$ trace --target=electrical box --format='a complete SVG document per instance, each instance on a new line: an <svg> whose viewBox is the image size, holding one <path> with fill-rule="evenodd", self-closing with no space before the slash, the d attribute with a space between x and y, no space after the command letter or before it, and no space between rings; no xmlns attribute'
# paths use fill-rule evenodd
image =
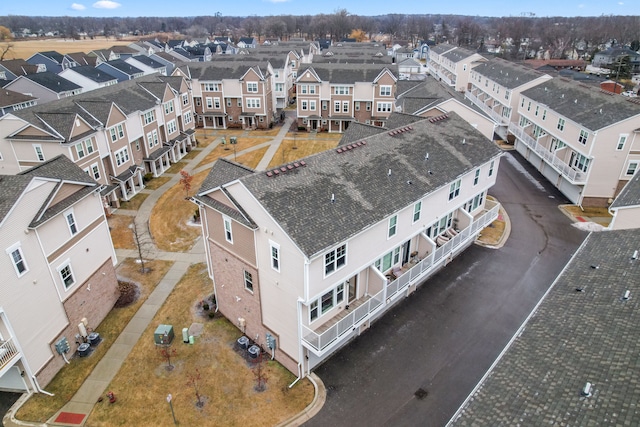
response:
<svg viewBox="0 0 640 427"><path fill-rule="evenodd" d="M55 343L55 347L57 352L62 355L62 354L67 353L70 349L70 347L68 341L66 337L63 337Z"/></svg>
<svg viewBox="0 0 640 427"><path fill-rule="evenodd" d="M273 336L269 333L267 333L265 337L266 339L267 347L270 349L274 350L276 347L276 340L274 336Z"/></svg>
<svg viewBox="0 0 640 427"><path fill-rule="evenodd" d="M228 139L230 139L230 144L237 144L237 138L238 137L232 136Z"/></svg>
<svg viewBox="0 0 640 427"><path fill-rule="evenodd" d="M184 343L189 343L189 337L188 328L183 328L182 331L182 338Z"/></svg>
<svg viewBox="0 0 640 427"><path fill-rule="evenodd" d="M157 328L154 334L154 341L156 345L167 345L171 344L174 338L174 333L172 325L168 325L161 324Z"/></svg>

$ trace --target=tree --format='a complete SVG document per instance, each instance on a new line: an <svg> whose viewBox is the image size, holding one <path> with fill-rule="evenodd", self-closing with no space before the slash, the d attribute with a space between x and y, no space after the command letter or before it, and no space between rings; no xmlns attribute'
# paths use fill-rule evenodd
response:
<svg viewBox="0 0 640 427"><path fill-rule="evenodd" d="M183 188L185 192L185 198L189 198L189 192L191 188L191 183L193 179L193 176L189 174L189 172L183 169L180 172L181 177L179 181Z"/></svg>
<svg viewBox="0 0 640 427"><path fill-rule="evenodd" d="M148 253L150 249L149 246L151 242L148 234L139 229L134 219L131 224L130 227L132 231L135 244L138 252L141 269L140 271L143 273L148 273L150 269L145 268L145 262L144 258Z"/></svg>
<svg viewBox="0 0 640 427"><path fill-rule="evenodd" d="M176 356L177 352L176 348L172 348L167 345L162 345L164 346L159 347L159 352L162 359L166 361L167 365L166 364L165 368L168 372L174 369L174 365L171 362L171 358Z"/></svg>
<svg viewBox="0 0 640 427"><path fill-rule="evenodd" d="M13 39L10 29L4 26L0 26L0 41L8 41Z"/></svg>
<svg viewBox="0 0 640 427"><path fill-rule="evenodd" d="M193 387L194 389L197 401L196 402L196 406L200 408L204 405L202 398L199 391L199 382L201 378L200 371L196 368L194 373L190 374L186 374L188 378L187 385Z"/></svg>
<svg viewBox="0 0 640 427"><path fill-rule="evenodd" d="M358 42L362 42L365 40L366 36L363 30L359 29L355 29L353 30L352 30L349 36L349 38L355 39Z"/></svg>
<svg viewBox="0 0 640 427"><path fill-rule="evenodd" d="M0 61L4 60L6 55L14 46L12 43L10 43L3 46L0 46Z"/></svg>
<svg viewBox="0 0 640 427"><path fill-rule="evenodd" d="M268 378L265 374L263 364L263 358L261 351L256 362L256 366L253 370L254 375L256 383L254 389L260 393L266 389L266 385Z"/></svg>

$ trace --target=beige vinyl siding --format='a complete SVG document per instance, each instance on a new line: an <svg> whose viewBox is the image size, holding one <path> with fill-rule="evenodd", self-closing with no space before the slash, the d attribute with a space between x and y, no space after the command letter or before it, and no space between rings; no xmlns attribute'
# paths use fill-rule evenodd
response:
<svg viewBox="0 0 640 427"><path fill-rule="evenodd" d="M256 260L254 240L254 231L235 221L231 220L232 226L232 231L233 243L228 242L225 237L225 231L223 225L223 217L221 213L212 209L207 208L206 218L207 222L207 226L210 234L209 238L220 246L252 265L256 265Z"/></svg>

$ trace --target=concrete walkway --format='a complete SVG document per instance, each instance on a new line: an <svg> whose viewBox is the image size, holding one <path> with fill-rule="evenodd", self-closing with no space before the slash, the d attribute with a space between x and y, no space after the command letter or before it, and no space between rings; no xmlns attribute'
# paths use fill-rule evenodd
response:
<svg viewBox="0 0 640 427"><path fill-rule="evenodd" d="M91 411L100 398L104 399L109 385L161 306L192 263L206 262L203 238L198 238L189 252L174 252L160 251L153 241L149 227L149 219L153 208L164 192L178 183L180 179L180 174L174 174L169 181L154 191L143 190L148 196L137 211L119 210L118 214L134 216L137 229L142 233L141 238L150 242L144 258L173 261L172 266L139 309L70 401L45 423L29 423L15 419L15 414L29 396L25 395L6 413L3 422L5 427L30 426L84 426ZM326 392L321 380L316 375L311 378L316 392L314 399L309 406L299 414L281 424L283 426L298 426L318 412L324 403ZM270 141L236 153L235 156L268 146L270 146L256 169L264 170L274 156L293 122L293 118L287 117L278 134ZM199 152L184 169L193 174L212 168L211 164L195 169L197 165L212 151L218 146L221 136ZM138 251L119 249L115 251L119 261L128 258L138 258ZM234 154L226 157L233 160Z"/></svg>

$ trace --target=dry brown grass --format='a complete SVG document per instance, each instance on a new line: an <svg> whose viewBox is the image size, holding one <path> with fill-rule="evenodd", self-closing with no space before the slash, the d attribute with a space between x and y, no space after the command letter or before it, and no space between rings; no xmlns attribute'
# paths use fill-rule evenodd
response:
<svg viewBox="0 0 640 427"><path fill-rule="evenodd" d="M211 151L196 167L201 167L213 163L217 158L231 156L233 159L234 147L235 146L228 144L230 138L226 137L227 145L220 144ZM264 137L260 138L251 136L253 137L238 137L237 144L235 144L236 159L241 156L236 155L241 151L252 148L256 146L270 141L269 137Z"/></svg>
<svg viewBox="0 0 640 427"><path fill-rule="evenodd" d="M166 191L159 199L153 209L150 218L150 226L151 234L158 248L161 250L177 252L187 251L193 245L194 241L201 233L201 227L190 226L186 223L191 220L196 209L196 205L185 199L185 193L183 187L178 183ZM194 175L191 184L190 196L199 188L203 180L207 177L208 171L204 171Z"/></svg>
<svg viewBox="0 0 640 427"><path fill-rule="evenodd" d="M482 242L489 245L494 245L498 244L504 232L506 224L504 220L497 219L483 229L480 234L479 239Z"/></svg>
<svg viewBox="0 0 640 427"><path fill-rule="evenodd" d="M220 316L212 320L202 316L196 307L197 302L212 293L211 282L207 276L205 263L191 266L188 272L177 285L138 342L108 388L116 393L119 401L111 406L106 399L96 405L87 422L90 426L165 426L172 425L172 416L166 397L170 392L177 422L183 426L215 426L274 425L299 412L310 403L313 397L313 388L308 380L303 380L290 390L287 386L296 378L275 362L264 363L268 379L266 391L256 392L253 372L246 361L233 350L235 340L241 335L237 328ZM159 354L153 340L153 333L158 324L172 324L176 337L171 347L177 351L172 360L174 367L171 371L166 369L166 362ZM184 345L180 336L181 329L188 326L193 322L204 323L203 335L196 338L194 345ZM187 385L188 375L195 374L197 368L200 375L199 389L205 403L202 408L195 407L196 399L193 387Z"/></svg>
<svg viewBox="0 0 640 427"><path fill-rule="evenodd" d="M264 147L249 152L236 158L235 162L239 163L253 169L257 167L259 163L264 156L269 147Z"/></svg>
<svg viewBox="0 0 640 427"><path fill-rule="evenodd" d="M151 190L155 190L159 188L166 183L171 179L170 177L162 176L154 178L153 178L145 184L145 188Z"/></svg>
<svg viewBox="0 0 640 427"><path fill-rule="evenodd" d="M586 207L583 209L576 205L567 205L562 208L576 218L578 216L585 217L599 217L612 218L612 217L607 208L590 207Z"/></svg>
<svg viewBox="0 0 640 427"><path fill-rule="evenodd" d="M339 141L339 138L315 140L302 140L285 137L278 150L269 164L269 168L290 162L336 147Z"/></svg>
<svg viewBox="0 0 640 427"><path fill-rule="evenodd" d="M78 52L88 53L92 50L103 49L116 45L127 45L132 42L113 39L98 38L93 40L49 39L41 39L12 41L10 42L13 46L4 59L26 59L38 52L47 51L55 51L62 54ZM3 42L0 47L5 46Z"/></svg>
<svg viewBox="0 0 640 427"><path fill-rule="evenodd" d="M95 349L90 357L83 358L75 357L71 360L71 364L63 368L45 388L49 392L54 393L54 397L43 394L35 394L21 407L16 416L20 420L43 422L51 417L70 400L131 319L135 313L172 265L172 262L152 260L145 263L145 267L149 267L152 271L147 274L141 274L139 265L132 259L126 259L117 267L118 277L138 283L140 287L140 296L136 302L127 307L113 309L95 330L100 334L102 341Z"/></svg>
<svg viewBox="0 0 640 427"><path fill-rule="evenodd" d="M114 214L108 218L108 223L113 244L115 249L134 249L136 248L131 228L129 228L134 220L134 216Z"/></svg>
<svg viewBox="0 0 640 427"><path fill-rule="evenodd" d="M165 174L176 174L178 173L188 165L188 162L184 161L179 161L179 162L172 164L165 172Z"/></svg>
<svg viewBox="0 0 640 427"><path fill-rule="evenodd" d="M144 193L138 193L138 194L128 201L124 202L121 203L120 208L120 209L137 211L148 196L148 194Z"/></svg>

